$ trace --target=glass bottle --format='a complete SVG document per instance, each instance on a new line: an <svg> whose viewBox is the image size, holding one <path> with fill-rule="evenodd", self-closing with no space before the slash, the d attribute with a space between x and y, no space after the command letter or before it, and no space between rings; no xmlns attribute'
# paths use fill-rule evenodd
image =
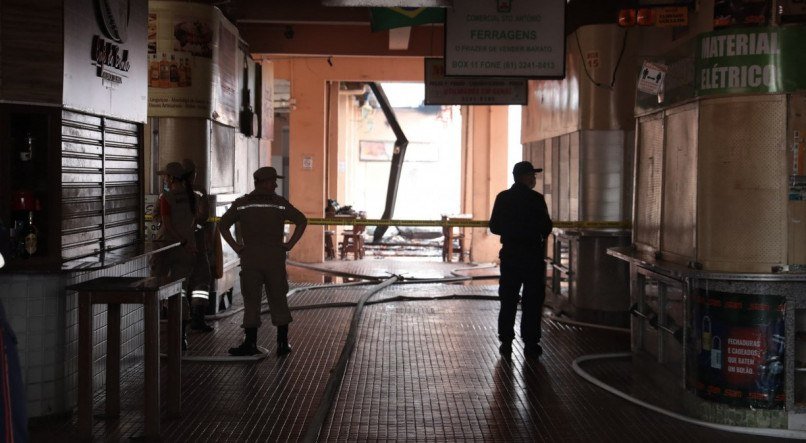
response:
<svg viewBox="0 0 806 443"><path fill-rule="evenodd" d="M175 57L172 53L169 70L170 87L177 87L179 83L179 71L178 66L175 59Z"/></svg>
<svg viewBox="0 0 806 443"><path fill-rule="evenodd" d="M34 139L30 132L27 132L25 136L22 148L20 152L19 151L19 156L20 160L24 162L28 162L32 160L33 155L33 151Z"/></svg>
<svg viewBox="0 0 806 443"><path fill-rule="evenodd" d="M178 86L183 87L187 86L187 81L185 65L185 61L184 57L179 59L178 74Z"/></svg>
<svg viewBox="0 0 806 443"><path fill-rule="evenodd" d="M149 69L149 87L160 87L160 64L157 58L156 54L150 56Z"/></svg>
<svg viewBox="0 0 806 443"><path fill-rule="evenodd" d="M162 59L159 63L159 86L162 88L166 88L170 87L170 64L165 53L162 54Z"/></svg>
<svg viewBox="0 0 806 443"><path fill-rule="evenodd" d="M21 258L28 258L35 255L38 250L38 230L33 221L33 211L29 211L28 216L28 221L17 235L18 241L18 256Z"/></svg>

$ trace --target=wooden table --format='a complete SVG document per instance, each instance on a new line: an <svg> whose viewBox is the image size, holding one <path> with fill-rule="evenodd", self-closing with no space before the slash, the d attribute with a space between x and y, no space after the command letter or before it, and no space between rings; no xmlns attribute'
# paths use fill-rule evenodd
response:
<svg viewBox="0 0 806 443"><path fill-rule="evenodd" d="M78 425L81 438L91 438L93 423L93 394L92 390L93 370L92 350L93 346L93 304L107 304L107 319L106 398L106 417L118 417L120 410L120 346L121 330L120 304L142 304L144 308L144 342L145 438L158 438L160 433L160 345L159 341L160 313L160 301L169 299L168 340L168 410L170 417L181 413L181 364L182 316L181 289L184 279L167 281L151 277L102 277L67 287L79 293L78 399Z"/></svg>

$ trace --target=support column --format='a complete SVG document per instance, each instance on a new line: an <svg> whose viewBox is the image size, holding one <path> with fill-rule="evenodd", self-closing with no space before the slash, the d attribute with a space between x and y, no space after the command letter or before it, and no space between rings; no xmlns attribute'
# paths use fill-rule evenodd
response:
<svg viewBox="0 0 806 443"><path fill-rule="evenodd" d="M463 108L463 152L462 165L464 178L462 187L463 199L463 212L472 214L475 220L487 220L491 214L496 195L507 187L508 172L507 167L508 137L508 108L504 106L474 106ZM476 228L472 230L470 242L474 261L487 262L497 259L500 246L499 237L490 233L488 229Z"/></svg>

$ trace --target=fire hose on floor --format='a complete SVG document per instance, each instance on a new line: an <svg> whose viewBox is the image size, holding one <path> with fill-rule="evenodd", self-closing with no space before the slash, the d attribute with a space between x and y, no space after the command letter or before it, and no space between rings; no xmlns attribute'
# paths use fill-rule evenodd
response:
<svg viewBox="0 0 806 443"><path fill-rule="evenodd" d="M446 300L456 299L469 300L498 300L498 296L486 295L456 294L437 296L397 296L371 301L372 296L394 284L451 283L468 281L474 277L461 276L460 272L479 268L462 268L451 271L455 277L431 279L415 279L392 275L381 282L382 277L347 273L338 273L338 275L351 278L362 278L371 281L364 281L341 284L327 284L296 288L289 292L289 296L311 290L371 285L357 302L340 302L295 306L290 310L303 310L339 307L355 307L345 343L338 360L331 372L322 397L303 440L313 442L317 440L334 404L356 343L357 333L365 306L391 302L411 301ZM721 431L779 438L806 439L806 432L794 430L743 427L712 423L691 418L659 407L629 395L594 377L579 365L585 362L603 359L632 357L632 353L621 353L597 354L580 356L573 361L572 368L580 377L600 388L627 401L675 419ZM261 349L264 355L249 357L184 357L182 361L237 361L252 361L264 358L268 351ZM575 321L554 316L546 315L554 321L582 327L596 328L619 332L630 332L626 329ZM289 262L290 265L312 269L328 274L336 275L336 271L311 265ZM226 315L240 312L241 308Z"/></svg>

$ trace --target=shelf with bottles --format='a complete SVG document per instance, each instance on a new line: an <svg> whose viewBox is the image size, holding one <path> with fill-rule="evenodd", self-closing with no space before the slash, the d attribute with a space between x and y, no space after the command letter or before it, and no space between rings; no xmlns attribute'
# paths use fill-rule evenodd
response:
<svg viewBox="0 0 806 443"><path fill-rule="evenodd" d="M59 220L55 206L59 185L58 174L50 170L58 165L51 158L59 152L49 147L57 138L53 136L54 110L34 107L4 106L0 109L0 141L0 157L6 166L0 173L0 189L2 197L0 204L0 249L6 260L8 269L44 266L58 261L58 226L47 226L48 220Z"/></svg>

